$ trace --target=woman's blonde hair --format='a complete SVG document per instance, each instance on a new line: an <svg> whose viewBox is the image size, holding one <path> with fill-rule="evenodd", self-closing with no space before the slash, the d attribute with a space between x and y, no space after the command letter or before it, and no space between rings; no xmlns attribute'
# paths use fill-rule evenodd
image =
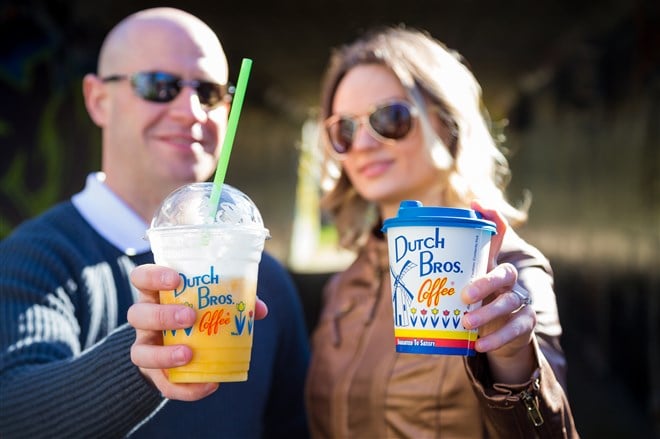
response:
<svg viewBox="0 0 660 439"><path fill-rule="evenodd" d="M321 123L332 114L332 105L337 86L349 70L361 64L378 64L389 68L399 79L413 105L418 108L426 146L439 171L439 178L447 179L442 200L445 206L467 207L473 199L478 198L486 201L501 212L513 226L518 225L527 220L526 207L516 208L505 200L504 191L510 177L508 162L499 149L490 130L490 121L481 100L481 87L458 53L452 51L423 31L398 26L374 30L351 44L341 47L333 52L322 84L320 118ZM329 177L332 183L322 199L322 208L334 217L341 245L352 250L358 248L373 228L379 224L375 206L359 195L344 172L329 152L328 139L324 135L324 166L326 183ZM445 143L432 128L429 118L430 111L436 113L448 129L450 138Z"/></svg>

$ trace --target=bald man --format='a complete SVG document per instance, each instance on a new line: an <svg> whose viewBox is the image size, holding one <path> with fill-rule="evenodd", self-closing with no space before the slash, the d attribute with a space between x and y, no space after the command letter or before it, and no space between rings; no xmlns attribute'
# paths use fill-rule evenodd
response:
<svg viewBox="0 0 660 439"><path fill-rule="evenodd" d="M228 92L228 68L222 45L213 31L199 19L179 9L159 8L141 11L124 19L108 35L101 48L97 73L84 76L83 90L87 111L102 133L102 171L89 174L84 190L17 228L0 245L0 437L187 437L306 437L302 390L309 354L301 306L293 285L282 265L265 253L260 264L258 294L268 305L270 316L256 323L250 377L246 383L174 385L166 381L163 369L189 360L191 352L148 345L145 340L158 339L158 328L148 327L150 309L138 306L131 310L135 329L127 323L127 312L139 295L128 279L136 265L135 284L145 296L152 282L167 280L167 271L148 264L154 259L144 235L153 214L167 194L183 184L208 180L214 172L226 126L231 97ZM132 344L136 363L131 362ZM155 352L164 348L165 357Z"/></svg>

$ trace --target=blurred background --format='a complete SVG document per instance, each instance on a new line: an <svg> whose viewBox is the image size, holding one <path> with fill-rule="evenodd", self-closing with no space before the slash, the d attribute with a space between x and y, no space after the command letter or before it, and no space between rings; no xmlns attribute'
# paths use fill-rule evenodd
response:
<svg viewBox="0 0 660 439"><path fill-rule="evenodd" d="M316 139L311 125L317 105L320 79L331 48L350 41L371 25L403 23L424 29L464 55L483 87L484 101L496 126L506 137L505 147L513 173L508 195L515 203L532 194L530 221L519 232L548 255L553 265L569 369L569 392L579 432L586 438L660 438L660 14L657 0L612 1L540 0L533 1L309 0L219 2L198 0L166 2L116 0L103 3L78 0L2 0L0 10L0 240L22 221L81 190L87 173L100 168L100 134L86 114L81 95L81 77L95 70L96 58L103 37L122 17L145 7L165 5L183 8L207 21L220 36L229 59L233 83L242 57L253 58L254 64L226 181L248 193L260 208L273 237L266 247L291 270L299 286L310 331L317 316L322 283L330 272L343 267L351 258L334 247L315 204L318 190L310 148Z"/></svg>

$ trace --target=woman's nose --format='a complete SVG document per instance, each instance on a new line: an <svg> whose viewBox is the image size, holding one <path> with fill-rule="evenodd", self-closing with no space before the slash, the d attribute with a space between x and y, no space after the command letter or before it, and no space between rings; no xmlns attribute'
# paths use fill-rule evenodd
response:
<svg viewBox="0 0 660 439"><path fill-rule="evenodd" d="M368 126L365 124L368 122L361 122L358 126L354 135L352 148L357 150L360 149L366 149L378 147L381 143L372 133Z"/></svg>

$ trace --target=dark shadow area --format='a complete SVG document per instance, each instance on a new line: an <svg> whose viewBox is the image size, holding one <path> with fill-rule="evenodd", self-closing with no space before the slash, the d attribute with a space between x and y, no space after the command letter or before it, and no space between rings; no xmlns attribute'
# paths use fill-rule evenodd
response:
<svg viewBox="0 0 660 439"><path fill-rule="evenodd" d="M579 432L586 438L657 438L659 433L656 428L660 419L657 406L658 392L660 388L658 354L660 327L657 319L660 287L660 278L650 279L647 273L637 273L593 270L586 272L573 265L555 264L556 291L563 330L562 342L568 361L568 391ZM594 302L588 298L598 298Z"/></svg>
<svg viewBox="0 0 660 439"><path fill-rule="evenodd" d="M302 273L290 272L298 289L305 314L305 319L308 331L310 335L319 320L322 303L322 297L323 289L326 283L334 273Z"/></svg>

